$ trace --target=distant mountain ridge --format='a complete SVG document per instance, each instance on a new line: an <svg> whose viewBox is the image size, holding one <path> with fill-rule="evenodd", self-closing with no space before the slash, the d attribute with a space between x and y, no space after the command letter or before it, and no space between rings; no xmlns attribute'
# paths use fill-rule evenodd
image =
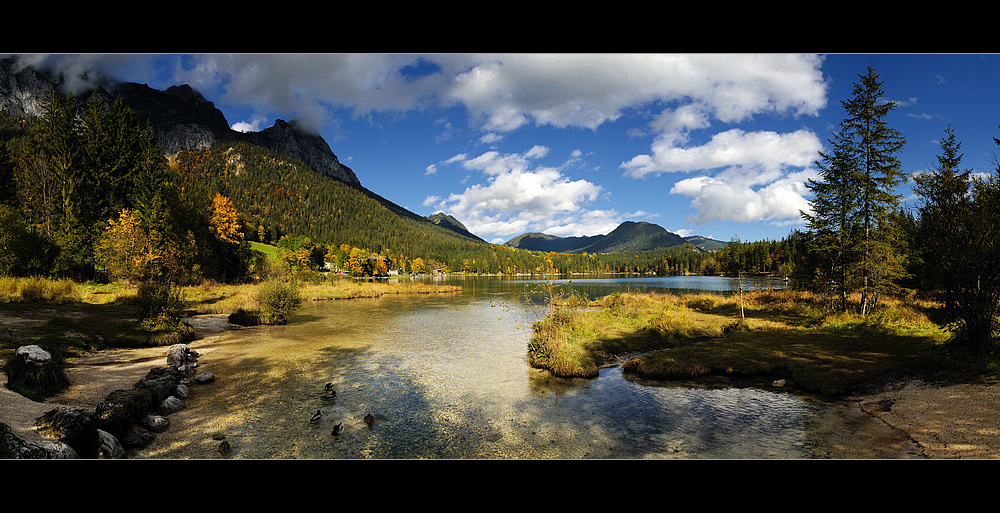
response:
<svg viewBox="0 0 1000 513"><path fill-rule="evenodd" d="M660 226L652 223L627 221L621 224L613 231L605 235L566 237L561 237L540 233L526 233L510 239L503 245L529 250L564 253L606 253L655 250L676 247L689 242L702 251L713 251L725 246L724 242L714 240L699 236L683 237L668 231Z"/></svg>

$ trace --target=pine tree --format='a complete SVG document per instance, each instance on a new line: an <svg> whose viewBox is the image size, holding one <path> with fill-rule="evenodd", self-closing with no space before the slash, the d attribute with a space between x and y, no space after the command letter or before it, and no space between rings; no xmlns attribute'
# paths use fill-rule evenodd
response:
<svg viewBox="0 0 1000 513"><path fill-rule="evenodd" d="M821 154L824 163L818 163L823 181L810 181L807 185L816 197L811 201L813 212L806 217L811 229L815 230L819 249L829 255L830 272L840 276L841 301L845 307L848 289L861 288L861 313L867 315L877 307L880 295L895 288L895 280L905 274L900 244L902 239L898 224L900 198L895 188L906 179L898 156L906 142L900 132L889 127L884 118L897 106L894 102L887 102L877 73L870 67L854 86L852 99L841 102L847 115L833 141L834 151L830 155Z"/></svg>
<svg viewBox="0 0 1000 513"><path fill-rule="evenodd" d="M959 278L952 271L956 262L964 257L954 240L970 235L960 233L964 226L954 220L966 217L971 206L969 197L971 170L960 170L962 156L959 152L962 143L957 142L952 126L948 125L946 135L941 144L942 154L937 157L938 165L933 171L916 175L914 179L916 183L914 190L923 199L920 206L917 233L918 247L923 263L923 274L929 282L925 286L944 288L946 309L952 309Z"/></svg>

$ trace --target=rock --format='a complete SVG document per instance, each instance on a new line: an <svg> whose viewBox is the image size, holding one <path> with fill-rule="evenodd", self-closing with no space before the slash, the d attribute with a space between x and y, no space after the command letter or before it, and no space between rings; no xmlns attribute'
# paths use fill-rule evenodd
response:
<svg viewBox="0 0 1000 513"><path fill-rule="evenodd" d="M41 448L46 454L45 459L79 459L79 454L73 448L65 443L58 441L50 441L46 440L38 443L37 446Z"/></svg>
<svg viewBox="0 0 1000 513"><path fill-rule="evenodd" d="M158 404L168 397L174 394L180 378L174 373L173 369L165 367L155 368L150 370L146 377L140 379L136 386L145 388L149 390L152 396L151 400L153 404Z"/></svg>
<svg viewBox="0 0 1000 513"><path fill-rule="evenodd" d="M156 434L142 426L138 425L133 425L120 441L125 448L134 448L145 447L155 440Z"/></svg>
<svg viewBox="0 0 1000 513"><path fill-rule="evenodd" d="M195 382L199 384L205 384L214 382L215 378L213 374L209 372L203 372L195 376Z"/></svg>
<svg viewBox="0 0 1000 513"><path fill-rule="evenodd" d="M167 355L167 365L174 368L179 368L192 360L189 354L189 347L185 344L174 344L169 349Z"/></svg>
<svg viewBox="0 0 1000 513"><path fill-rule="evenodd" d="M139 419L150 411L153 403L150 390L145 388L134 388L132 389L121 389L113 392L101 403L96 408L95 415L99 429L106 431L117 437L123 437Z"/></svg>
<svg viewBox="0 0 1000 513"><path fill-rule="evenodd" d="M23 363L35 366L41 366L47 363L51 360L51 354L40 347L36 345L28 345L19 347L16 351L16 355L21 358Z"/></svg>
<svg viewBox="0 0 1000 513"><path fill-rule="evenodd" d="M83 408L71 406L60 406L45 413L35 421L35 427L42 435L59 440L69 445L81 453L85 453L81 448L89 447L97 431L97 420L94 412Z"/></svg>
<svg viewBox="0 0 1000 513"><path fill-rule="evenodd" d="M180 399L175 396L170 396L160 403L159 410L162 414L167 415L174 413L183 409L184 406Z"/></svg>
<svg viewBox="0 0 1000 513"><path fill-rule="evenodd" d="M126 454L123 447L115 436L99 428L96 433L95 441L92 452L92 457L100 459L121 459L125 458Z"/></svg>
<svg viewBox="0 0 1000 513"><path fill-rule="evenodd" d="M186 385L178 384L174 392L174 395L179 398L184 399L188 397L190 393L190 389Z"/></svg>
<svg viewBox="0 0 1000 513"><path fill-rule="evenodd" d="M785 379L780 379L772 382L772 386L777 387L783 387L787 384Z"/></svg>
<svg viewBox="0 0 1000 513"><path fill-rule="evenodd" d="M144 417L141 424L146 428L155 433L160 433L166 431L170 426L170 420L164 416L151 414Z"/></svg>

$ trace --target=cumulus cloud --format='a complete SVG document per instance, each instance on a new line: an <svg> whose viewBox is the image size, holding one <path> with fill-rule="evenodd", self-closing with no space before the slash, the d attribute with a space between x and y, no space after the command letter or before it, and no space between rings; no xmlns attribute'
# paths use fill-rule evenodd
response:
<svg viewBox="0 0 1000 513"><path fill-rule="evenodd" d="M460 165L464 169L480 173L486 180L442 199L436 196L429 196L423 204L449 213L459 219L473 232L489 240L505 240L525 232L541 232L561 236L595 235L613 230L626 217L615 211L588 208L604 194L604 188L587 180L574 180L565 175L559 167L542 165L538 162L549 154L549 148L538 145L522 153L505 154L495 151L489 151L474 157L463 154L450 159L448 163Z"/></svg>
<svg viewBox="0 0 1000 513"><path fill-rule="evenodd" d="M621 156L625 177L651 179L666 173L699 174L674 184L672 193L690 197L698 220L725 219L744 221L763 219L775 223L797 211L804 201L802 184L794 179L814 160L821 145L814 134L804 129L786 134L768 131L749 132L725 126L712 136L713 124L733 125L759 116L788 117L817 115L826 106L827 84L821 72L822 56L783 54L449 54L438 55L390 54L307 54L156 55L160 71L161 86L187 83L211 97L217 105L249 107L262 119L277 115L316 127L333 125L344 112L356 119L434 109L458 109L467 115L469 126L481 132L479 143L492 145L511 139L504 135L527 126L596 130L625 116L646 115L650 121L632 135L652 138L648 153ZM598 214L586 221L581 215L604 189L598 185L566 176L564 168L537 166L544 153L505 154L495 151L426 168L424 173L433 175L438 166L459 163L488 179L442 201L458 213L469 212L464 222L476 232L513 233L519 228L544 227L573 231L597 224ZM84 68L114 72L120 79L149 75L148 56L91 55L66 58L33 55L32 60L90 79ZM258 116L233 128L253 129ZM692 144L696 133L708 142Z"/></svg>
<svg viewBox="0 0 1000 513"><path fill-rule="evenodd" d="M703 175L678 181L669 192L693 198L691 205L697 212L686 220L699 225L714 221L763 222L780 226L794 225L800 222L800 211L810 212L810 206L806 197L808 191L805 184L808 179L818 179L820 175L811 169L770 176L742 168L732 168L714 176Z"/></svg>

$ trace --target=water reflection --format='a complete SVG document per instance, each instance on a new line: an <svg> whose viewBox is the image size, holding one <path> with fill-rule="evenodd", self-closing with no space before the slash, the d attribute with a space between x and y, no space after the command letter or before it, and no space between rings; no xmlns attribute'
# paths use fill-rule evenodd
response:
<svg viewBox="0 0 1000 513"><path fill-rule="evenodd" d="M218 377L213 386L197 387L189 409L173 415L175 426L138 457L162 458L219 458L209 434L222 431L233 444L232 458L804 458L802 421L808 406L791 396L752 389L704 390L639 384L623 378L619 368L604 369L596 380L560 379L526 365L525 349L532 323L547 313L541 301L523 301L533 296L533 284L508 280L463 281L462 295L405 297L307 303L288 325L229 332L205 343L200 364ZM338 396L334 402L320 400L325 382L333 382ZM307 419L319 409L324 420L312 426ZM345 433L334 437L330 429L343 421ZM377 419L370 428L362 419L369 412Z"/></svg>

